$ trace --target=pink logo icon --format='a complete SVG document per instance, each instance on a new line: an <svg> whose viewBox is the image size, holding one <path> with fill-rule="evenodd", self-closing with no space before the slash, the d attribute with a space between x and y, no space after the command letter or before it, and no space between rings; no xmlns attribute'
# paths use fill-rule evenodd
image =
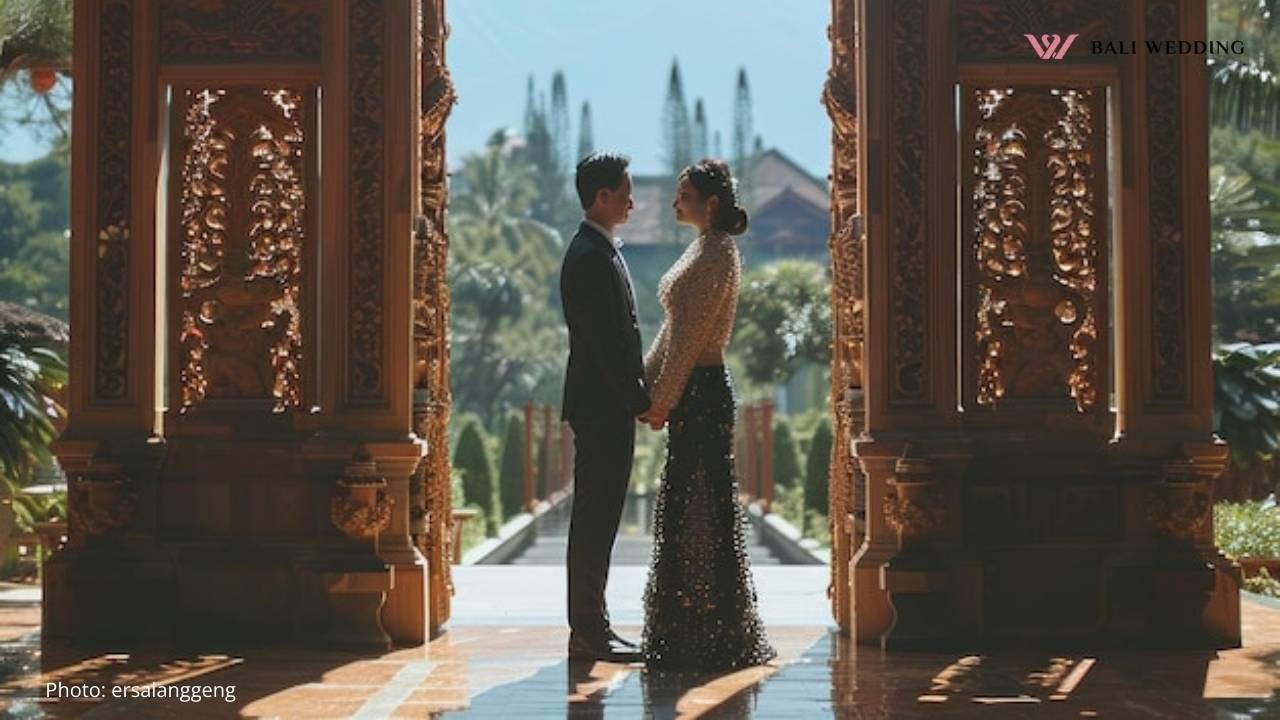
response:
<svg viewBox="0 0 1280 720"><path fill-rule="evenodd" d="M1065 41L1057 34L1050 35L1044 34L1038 38L1034 35L1029 33L1024 35L1031 45L1035 53L1043 60L1061 60L1078 35L1075 33L1068 35Z"/></svg>

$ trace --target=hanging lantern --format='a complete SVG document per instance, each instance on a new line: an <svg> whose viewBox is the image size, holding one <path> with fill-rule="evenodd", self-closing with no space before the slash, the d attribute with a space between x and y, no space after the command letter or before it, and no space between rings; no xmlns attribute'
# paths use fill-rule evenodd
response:
<svg viewBox="0 0 1280 720"><path fill-rule="evenodd" d="M42 94L48 93L57 84L57 73L54 69L45 67L39 67L30 69L30 86L36 92Z"/></svg>

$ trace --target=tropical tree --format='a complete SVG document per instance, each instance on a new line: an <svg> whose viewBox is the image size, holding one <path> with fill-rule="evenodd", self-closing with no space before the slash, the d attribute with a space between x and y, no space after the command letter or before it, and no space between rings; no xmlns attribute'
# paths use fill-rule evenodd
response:
<svg viewBox="0 0 1280 720"><path fill-rule="evenodd" d="M747 274L743 281L739 300L738 319L733 344L740 354L748 379L760 385L785 382L806 362L825 365L830 363L831 324L828 269L811 261L783 260Z"/></svg>
<svg viewBox="0 0 1280 720"><path fill-rule="evenodd" d="M457 178L449 224L454 248L450 268L452 295L451 317L454 354L452 377L455 401L461 410L479 413L490 427L505 407L529 401L557 402L563 371L564 330L560 317L555 279L563 245L559 232L532 218L532 204L537 195L536 174L527 157L515 151L505 130L494 134L484 151L465 157Z"/></svg>
<svg viewBox="0 0 1280 720"><path fill-rule="evenodd" d="M1280 33L1276 33L1280 0L1211 0L1209 5L1210 37L1239 40L1243 46L1244 54L1214 53L1208 59L1211 82L1210 103L1212 121L1218 125L1230 125L1243 130L1258 129L1273 136L1280 135Z"/></svg>
<svg viewBox="0 0 1280 720"><path fill-rule="evenodd" d="M543 289L556 269L556 262L562 249L561 237L556 230L531 216L532 204L539 194L534 168L515 154L509 146L507 131L501 130L494 133L483 151L466 157L457 176L457 190L451 198L450 224L452 260L457 267L487 260L511 267L522 268L530 284Z"/></svg>
<svg viewBox="0 0 1280 720"><path fill-rule="evenodd" d="M64 149L69 139L70 83L64 81L69 75L72 33L70 0L2 0L0 6L0 132L14 125L22 125L38 136L54 141Z"/></svg>
<svg viewBox="0 0 1280 720"><path fill-rule="evenodd" d="M1253 179L1245 172L1230 172L1220 164L1210 168L1211 237L1215 335L1219 342L1249 341L1254 342L1280 340L1280 212L1269 197L1260 199Z"/></svg>

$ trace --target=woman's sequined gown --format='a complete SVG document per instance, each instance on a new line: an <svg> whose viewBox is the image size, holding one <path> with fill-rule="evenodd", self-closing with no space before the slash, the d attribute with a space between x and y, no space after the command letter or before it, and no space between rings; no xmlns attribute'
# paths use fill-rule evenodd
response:
<svg viewBox="0 0 1280 720"><path fill-rule="evenodd" d="M736 497L738 489L733 456L735 400L731 378L723 364L709 364L722 357L732 329L742 264L731 236L715 233L700 236L664 277L658 290L666 315L662 330L645 360L655 405L669 407L667 457L654 511L654 547L644 600L645 620L642 648L647 664L656 668L687 671L721 671L762 664L775 657L760 620L746 545L746 516Z"/></svg>

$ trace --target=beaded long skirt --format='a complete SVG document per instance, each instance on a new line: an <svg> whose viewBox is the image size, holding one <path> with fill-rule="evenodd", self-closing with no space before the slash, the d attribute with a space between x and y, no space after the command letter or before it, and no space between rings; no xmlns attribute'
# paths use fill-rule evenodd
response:
<svg viewBox="0 0 1280 720"><path fill-rule="evenodd" d="M655 504L653 553L644 599L645 615L642 648L646 664L655 668L698 672L727 670L762 664L776 657L761 622L746 544L746 515L736 496L738 489L733 454L735 403L731 379L724 366L695 367L681 399L668 418L668 454Z"/></svg>

